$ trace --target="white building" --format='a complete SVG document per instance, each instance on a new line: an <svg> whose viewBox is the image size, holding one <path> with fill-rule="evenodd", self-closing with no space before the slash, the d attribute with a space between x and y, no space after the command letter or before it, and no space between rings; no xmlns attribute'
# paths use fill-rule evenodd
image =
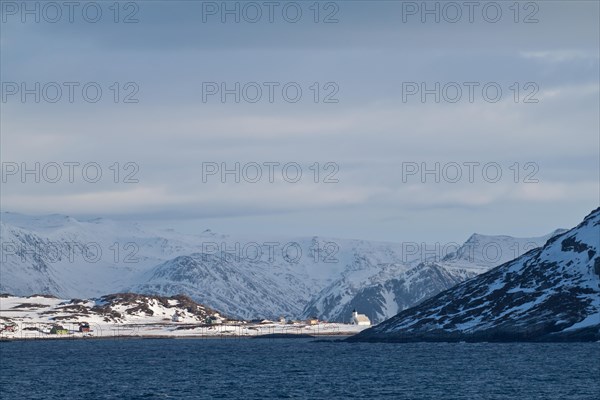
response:
<svg viewBox="0 0 600 400"><path fill-rule="evenodd" d="M362 314L358 314L356 310L354 310L352 314L351 323L353 325L369 326L371 325L371 321L370 320L366 315Z"/></svg>

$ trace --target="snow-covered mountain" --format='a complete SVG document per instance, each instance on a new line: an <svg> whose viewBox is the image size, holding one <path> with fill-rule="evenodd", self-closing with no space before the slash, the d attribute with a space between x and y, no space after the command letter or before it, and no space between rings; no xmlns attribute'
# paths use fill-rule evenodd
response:
<svg viewBox="0 0 600 400"><path fill-rule="evenodd" d="M165 294L176 293L185 293L228 314L248 319L260 316L271 318L278 316L296 316L299 312L299 308L311 294L311 290L307 282L285 268L263 261L254 262L228 254L220 255L195 253L188 256L181 256L161 264L149 272L145 282L132 286L132 292Z"/></svg>
<svg viewBox="0 0 600 400"><path fill-rule="evenodd" d="M305 316L316 315L331 321L347 322L355 308L368 316L373 323L378 323L406 308L410 307L442 291L459 283L472 276L458 271L449 270L435 263L422 263L409 269L406 265L398 264L371 266L362 270L354 270L350 269L344 272L340 278L320 292L305 308L303 312Z"/></svg>
<svg viewBox="0 0 600 400"><path fill-rule="evenodd" d="M316 315L331 321L347 322L354 308L366 314L375 323L379 323L418 303L507 261L511 260L530 250L541 246L550 238L566 230L557 230L541 237L523 238L474 234L460 247L446 245L448 251L439 246L422 244L421 257L404 264L371 264L359 258L341 274L340 278L324 289L306 306L303 312L304 316Z"/></svg>
<svg viewBox="0 0 600 400"><path fill-rule="evenodd" d="M83 221L61 215L35 217L6 212L1 215L1 232L0 292L23 296L39 293L50 294L63 298L89 298L133 289L150 293L172 295L182 293L187 294L233 316L249 318L261 317L298 316L308 301L322 289L336 279L351 261L358 257L369 259L372 264L391 263L402 259L402 244L372 242L357 240L341 240L316 237L272 237L220 235L207 230L198 235L183 235L170 230L147 229L136 223L98 219Z"/></svg>
<svg viewBox="0 0 600 400"><path fill-rule="evenodd" d="M294 243L303 255L293 262L284 254L277 251L271 261L267 256L257 260L252 257L239 257L239 252L229 252L213 254L197 253L176 258L159 265L148 272L138 284L127 289L131 291L159 294L185 293L202 302L235 316L248 319L258 317L275 318L279 316L299 317L307 303L325 287L335 281L346 270L353 267L358 260L368 266L386 265L402 259L402 246L398 244L369 242L356 240L325 239L315 237L290 239L283 241L287 243Z"/></svg>
<svg viewBox="0 0 600 400"><path fill-rule="evenodd" d="M475 233L462 245L455 251L449 251L441 260L441 264L447 267L469 270L475 268L475 272L480 273L484 270L488 270L512 260L535 248L543 246L550 238L565 232L565 229L558 229L548 234L540 237L525 238L521 238L503 235L483 235Z"/></svg>
<svg viewBox="0 0 600 400"><path fill-rule="evenodd" d="M600 207L591 213L577 227L552 238L542 247L533 250L488 272L460 284L352 338L353 341L422 341L483 340L487 341L534 340L538 341L559 340L600 340Z"/></svg>
<svg viewBox="0 0 600 400"><path fill-rule="evenodd" d="M214 239L210 234L197 236L183 235L173 232L148 230L135 223L96 219L82 222L64 215L53 215L38 217L2 212L0 226L1 247L0 268L0 291L23 296L40 293L66 298L88 298L115 292L137 280L142 273L159 263L179 255L201 250L201 242Z"/></svg>
<svg viewBox="0 0 600 400"><path fill-rule="evenodd" d="M89 298L117 292L131 291L169 296L181 293L234 317L247 318L305 317L315 315L326 320L347 322L353 308L368 315L374 322L379 322L448 288L507 260L533 246L541 246L548 237L522 239L505 236L474 235L462 245L440 247L411 243L390 243L316 237L270 237L221 235L207 230L197 235L185 235L169 230L148 229L137 223L99 219L83 221L61 215L35 217L12 213L2 213L0 227L2 250L0 266L0 291L26 297L35 293L51 294L63 298Z"/></svg>

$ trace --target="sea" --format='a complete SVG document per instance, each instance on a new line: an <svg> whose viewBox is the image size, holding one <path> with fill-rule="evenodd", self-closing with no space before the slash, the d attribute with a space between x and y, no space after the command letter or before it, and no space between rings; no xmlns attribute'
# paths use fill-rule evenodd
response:
<svg viewBox="0 0 600 400"><path fill-rule="evenodd" d="M0 342L0 399L321 399L517 399L522 400L575 399L600 400L600 343L430 343L402 344L380 343L348 343L337 340L288 339L114 339L17 341Z"/></svg>

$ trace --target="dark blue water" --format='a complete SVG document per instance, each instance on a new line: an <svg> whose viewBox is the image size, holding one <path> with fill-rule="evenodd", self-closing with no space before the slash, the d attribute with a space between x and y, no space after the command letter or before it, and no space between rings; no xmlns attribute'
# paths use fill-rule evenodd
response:
<svg viewBox="0 0 600 400"><path fill-rule="evenodd" d="M153 339L116 340L66 340L0 343L0 398L7 399L190 399L217 398L235 399L280 398L342 399L347 398L432 399L600 399L600 344L418 344L326 343L300 339L252 340Z"/></svg>

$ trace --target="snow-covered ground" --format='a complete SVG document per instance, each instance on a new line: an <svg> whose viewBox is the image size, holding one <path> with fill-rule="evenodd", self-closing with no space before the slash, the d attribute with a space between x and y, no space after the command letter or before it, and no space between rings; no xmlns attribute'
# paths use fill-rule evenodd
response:
<svg viewBox="0 0 600 400"><path fill-rule="evenodd" d="M101 299L73 301L40 296L20 297L9 296L0 298L0 339L58 339L91 338L162 337L182 338L187 337L253 337L265 335L309 335L313 336L352 335L368 328L363 326L335 323L320 322L314 325L303 322L286 323L274 322L255 323L236 320L229 321L225 320L219 325L208 325L205 318L215 311L203 308L191 312L174 299L160 301L155 298L138 296L136 300L125 303L115 302L108 304L106 300ZM88 323L90 332L80 332L81 323ZM62 329L59 333L51 333L53 326ZM148 305L147 309L139 310L141 305ZM108 308L99 309L93 307L101 307L109 304ZM173 321L173 314L177 314L177 322ZM113 311L119 313L119 317L112 315Z"/></svg>
<svg viewBox="0 0 600 400"><path fill-rule="evenodd" d="M171 338L195 338L199 337L216 338L224 337L237 338L245 337L249 338L267 335L299 335L322 336L351 336L369 327L336 323L320 323L316 325L288 325L275 323L266 325L258 325L252 324L238 325L199 326L184 323L154 324L116 324L90 323L91 332L87 333L78 332L78 324L63 324L62 326L70 332L66 334L50 334L51 325L42 323L17 323L17 332L0 332L0 339L63 339L86 338L125 338L129 337L156 338L162 337Z"/></svg>

